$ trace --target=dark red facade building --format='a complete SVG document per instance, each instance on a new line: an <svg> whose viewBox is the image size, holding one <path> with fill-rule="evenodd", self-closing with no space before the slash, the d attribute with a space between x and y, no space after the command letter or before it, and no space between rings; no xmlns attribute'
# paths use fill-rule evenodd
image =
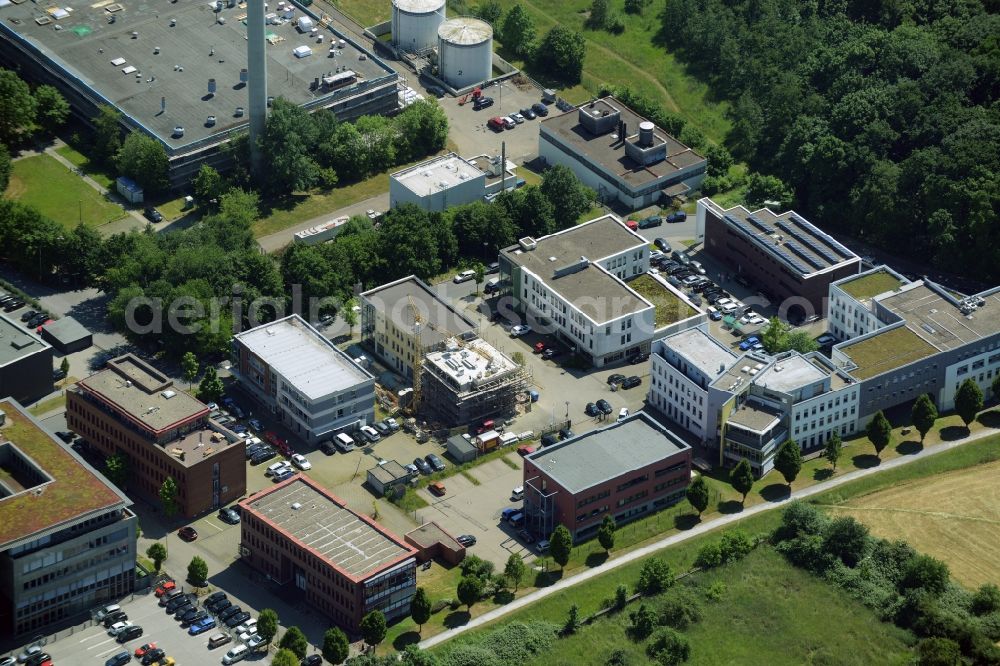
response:
<svg viewBox="0 0 1000 666"><path fill-rule="evenodd" d="M160 502L159 491L167 477L171 477L177 483L179 512L186 517L194 517L233 502L246 493L246 467L245 446L241 438L210 420L208 406L174 386L172 380L133 355L128 354L109 361L106 368L80 381L67 391L67 425L104 456L123 455L128 474L126 493L139 495L156 504Z"/></svg>
<svg viewBox="0 0 1000 666"><path fill-rule="evenodd" d="M722 264L747 280L756 288L762 290L784 307L779 313L792 318L825 314L830 283L860 272L860 258L840 243L791 210L777 215L766 207L752 212L742 206L723 209L709 198L698 200L697 214L698 236L704 235L704 249Z"/></svg>
<svg viewBox="0 0 1000 666"><path fill-rule="evenodd" d="M594 537L605 515L611 515L619 525L660 510L683 499L690 481L692 452L690 446L642 411L621 421L542 449L526 457L524 463L524 513L526 527L541 538L548 538L557 525L565 525L577 542Z"/></svg>
<svg viewBox="0 0 1000 666"><path fill-rule="evenodd" d="M305 475L298 474L270 488L241 501L242 516L240 553L242 560L280 585L287 587L348 632L356 634L364 614L380 609L389 621L409 614L410 602L416 590L416 549L374 521L349 509L345 502Z"/></svg>

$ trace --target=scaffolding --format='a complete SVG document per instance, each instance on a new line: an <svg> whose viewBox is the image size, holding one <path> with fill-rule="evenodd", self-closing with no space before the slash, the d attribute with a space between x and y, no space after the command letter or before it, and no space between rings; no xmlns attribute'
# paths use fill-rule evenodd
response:
<svg viewBox="0 0 1000 666"><path fill-rule="evenodd" d="M526 391L531 384L532 374L526 366L516 364L512 370L496 376L471 383L467 391L455 386L435 370L432 364L425 359L422 372L422 380L424 400L423 407L450 426L457 426L499 415L512 415L516 413L518 396ZM488 361L492 360L488 353L472 344L459 345L471 349L484 356Z"/></svg>

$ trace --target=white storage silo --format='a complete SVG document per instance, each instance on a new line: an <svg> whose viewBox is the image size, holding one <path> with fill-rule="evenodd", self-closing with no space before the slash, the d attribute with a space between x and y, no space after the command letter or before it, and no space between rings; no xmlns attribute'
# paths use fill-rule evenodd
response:
<svg viewBox="0 0 1000 666"><path fill-rule="evenodd" d="M399 49L409 52L422 52L437 46L437 32L440 25L444 22L446 13L446 0L392 0L392 10L391 23L392 43Z"/></svg>
<svg viewBox="0 0 1000 666"><path fill-rule="evenodd" d="M493 29L487 22L471 17L460 17L447 20L438 29L438 47L440 77L456 90L488 80L492 72L492 47Z"/></svg>

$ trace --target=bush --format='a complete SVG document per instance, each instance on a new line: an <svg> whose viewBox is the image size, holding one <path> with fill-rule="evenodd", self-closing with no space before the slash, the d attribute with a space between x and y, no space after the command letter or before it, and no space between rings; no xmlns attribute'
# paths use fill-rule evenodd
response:
<svg viewBox="0 0 1000 666"><path fill-rule="evenodd" d="M688 660L690 656L690 644L684 635L670 628L662 628L656 632L647 650L647 654L659 663L665 666L671 666Z"/></svg>
<svg viewBox="0 0 1000 666"><path fill-rule="evenodd" d="M750 538L742 530L732 530L723 534L720 544L720 554L723 562L728 563L740 560L750 553L753 549L754 545Z"/></svg>
<svg viewBox="0 0 1000 666"><path fill-rule="evenodd" d="M684 630L692 624L699 622L703 616L703 612L701 604L697 597L690 589L685 587L672 592L666 596L658 606L657 611L657 623L662 626L668 626L680 630Z"/></svg>
<svg viewBox="0 0 1000 666"><path fill-rule="evenodd" d="M443 666L503 666L528 662L535 655L546 650L550 647L558 629L556 625L540 622L523 623L515 622L501 627L488 633L478 642L471 644L462 644L442 660Z"/></svg>
<svg viewBox="0 0 1000 666"><path fill-rule="evenodd" d="M630 625L627 631L635 640L642 640L649 636L655 628L657 623L657 617L655 612L642 603L639 608L629 614Z"/></svg>
<svg viewBox="0 0 1000 666"><path fill-rule="evenodd" d="M919 666L957 666L962 663L960 646L952 640L937 638L931 638L920 641L917 647L918 662Z"/></svg>
<svg viewBox="0 0 1000 666"><path fill-rule="evenodd" d="M840 559L844 564L853 567L860 561L868 544L868 528L850 516L842 516L832 520L827 526L823 534L824 548L828 553Z"/></svg>
<svg viewBox="0 0 1000 666"><path fill-rule="evenodd" d="M718 542L710 542L703 545L699 550L696 558L694 562L694 566L704 569L708 569L720 566L723 562L721 549Z"/></svg>
<svg viewBox="0 0 1000 666"><path fill-rule="evenodd" d="M643 594L648 595L656 594L671 587L674 583L674 575L672 570L667 562L659 558L653 557L646 561L641 568L639 578L636 587L637 591Z"/></svg>
<svg viewBox="0 0 1000 666"><path fill-rule="evenodd" d="M608 17L605 28L609 32L613 34L622 34L625 30L625 24L624 19L618 12L612 12Z"/></svg>
<svg viewBox="0 0 1000 666"><path fill-rule="evenodd" d="M815 507L800 501L796 501L791 504L783 511L781 524L775 531L772 538L776 541L783 541L806 535L819 535L829 521L825 514Z"/></svg>
<svg viewBox="0 0 1000 666"><path fill-rule="evenodd" d="M623 648L615 648L609 655L605 663L605 666L629 666L630 660L628 653Z"/></svg>
<svg viewBox="0 0 1000 666"><path fill-rule="evenodd" d="M475 555L464 558L460 566L463 576L470 577L477 577L485 581L494 573L494 564Z"/></svg>
<svg viewBox="0 0 1000 666"><path fill-rule="evenodd" d="M900 585L903 590L912 589L923 589L934 595L940 595L946 588L949 582L949 571L946 564L928 555L921 554L911 559L906 568Z"/></svg>
<svg viewBox="0 0 1000 666"><path fill-rule="evenodd" d="M721 581L714 581L708 588L705 593L707 599L712 602L716 602L720 601L727 591L727 587L725 583Z"/></svg>
<svg viewBox="0 0 1000 666"><path fill-rule="evenodd" d="M1000 589L997 585L988 583L983 585L978 588L972 597L971 602L971 611L977 615L984 615L1000 611Z"/></svg>

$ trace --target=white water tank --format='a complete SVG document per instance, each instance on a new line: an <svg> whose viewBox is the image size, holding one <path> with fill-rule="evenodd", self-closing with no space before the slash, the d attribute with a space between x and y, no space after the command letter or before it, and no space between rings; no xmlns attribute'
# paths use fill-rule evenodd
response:
<svg viewBox="0 0 1000 666"><path fill-rule="evenodd" d="M492 73L492 52L493 30L487 22L471 17L460 17L448 20L439 27L438 34L439 71L442 79L455 89L461 89L488 80Z"/></svg>
<svg viewBox="0 0 1000 666"><path fill-rule="evenodd" d="M409 52L421 52L432 48L437 45L437 32L446 15L446 0L392 0L392 10L391 23L392 43L399 49Z"/></svg>

